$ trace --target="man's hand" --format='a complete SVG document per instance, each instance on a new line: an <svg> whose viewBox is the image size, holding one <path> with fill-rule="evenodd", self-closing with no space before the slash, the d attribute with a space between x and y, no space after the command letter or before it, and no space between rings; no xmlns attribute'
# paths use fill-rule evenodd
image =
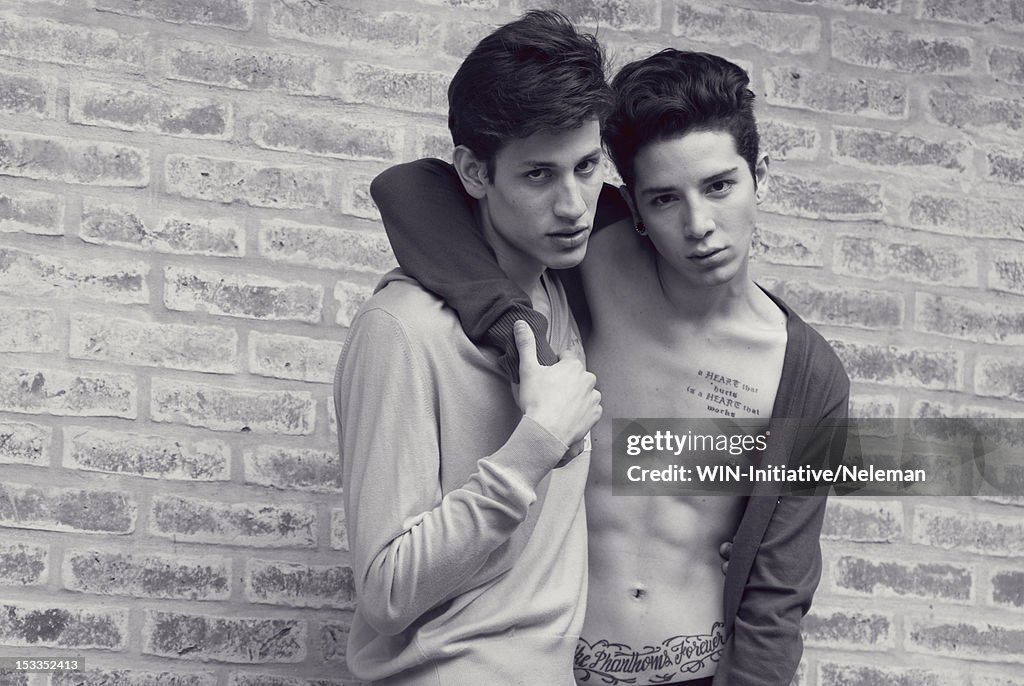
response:
<svg viewBox="0 0 1024 686"><path fill-rule="evenodd" d="M525 322L519 320L515 325L515 336L519 354L519 366L520 382L516 396L518 405L524 413L570 447L580 441L599 419L602 413L600 392L595 389L596 377L586 370L578 355L568 350L562 352L557 363L551 366L543 366L537 361L533 332Z"/></svg>

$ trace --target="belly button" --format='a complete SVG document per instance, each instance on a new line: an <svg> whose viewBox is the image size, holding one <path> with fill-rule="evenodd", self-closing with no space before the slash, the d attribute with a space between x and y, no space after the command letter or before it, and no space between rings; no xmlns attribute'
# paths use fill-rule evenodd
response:
<svg viewBox="0 0 1024 686"><path fill-rule="evenodd" d="M633 589L631 593L634 599L641 600L645 598L648 592L642 588L638 587Z"/></svg>

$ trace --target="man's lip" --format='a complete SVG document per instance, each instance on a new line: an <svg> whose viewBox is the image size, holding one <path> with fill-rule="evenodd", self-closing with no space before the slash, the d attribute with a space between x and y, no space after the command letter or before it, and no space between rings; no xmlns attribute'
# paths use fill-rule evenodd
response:
<svg viewBox="0 0 1024 686"><path fill-rule="evenodd" d="M705 259L718 253L725 249L725 248L712 249L712 250L696 252L689 255L688 257L692 259Z"/></svg>
<svg viewBox="0 0 1024 686"><path fill-rule="evenodd" d="M582 227L569 229L564 231L556 232L551 233L550 235L560 237L572 237L577 235L585 231L589 230L590 226L584 226Z"/></svg>

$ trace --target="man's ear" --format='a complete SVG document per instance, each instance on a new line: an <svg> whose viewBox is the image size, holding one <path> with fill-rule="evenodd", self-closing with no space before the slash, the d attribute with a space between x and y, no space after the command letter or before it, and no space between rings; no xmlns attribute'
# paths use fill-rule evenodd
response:
<svg viewBox="0 0 1024 686"><path fill-rule="evenodd" d="M629 208L631 213L634 231L641 236L648 236L647 231L643 221L638 211L632 195L627 186L621 184L618 189L621 196Z"/></svg>
<svg viewBox="0 0 1024 686"><path fill-rule="evenodd" d="M489 182L486 162L478 158L468 147L461 145L455 148L453 155L453 164L467 193L472 197L478 200L482 199L486 196L487 188Z"/></svg>
<svg viewBox="0 0 1024 686"><path fill-rule="evenodd" d="M626 185L620 185L618 188L620 195L627 205L631 213L634 224L636 224L642 221L637 209L631 193Z"/></svg>
<svg viewBox="0 0 1024 686"><path fill-rule="evenodd" d="M754 172L754 177L756 189L755 196L757 203L761 203L767 196L767 189L769 177L769 158L767 154L762 153L759 157L755 165Z"/></svg>

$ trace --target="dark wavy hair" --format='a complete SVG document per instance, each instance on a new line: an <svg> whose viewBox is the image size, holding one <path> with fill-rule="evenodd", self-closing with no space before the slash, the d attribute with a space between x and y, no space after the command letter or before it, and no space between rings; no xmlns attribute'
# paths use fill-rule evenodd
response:
<svg viewBox="0 0 1024 686"><path fill-rule="evenodd" d="M602 132L605 144L625 184L632 189L635 181L634 159L639 149L652 142L679 137L692 131L726 131L733 137L738 154L745 159L753 176L759 152L759 140L753 108L754 94L749 87L749 78L743 69L729 61L711 54L666 49L652 56L626 65L613 79L612 87L615 92L615 106Z"/></svg>
<svg viewBox="0 0 1024 686"><path fill-rule="evenodd" d="M508 141L527 137L541 131L556 132L576 128L592 118L603 123L613 105L613 96L605 78L605 60L603 51L593 35L579 33L567 18L558 12L534 10L501 27L483 39L466 58L451 81L448 91L449 111L448 124L454 144L467 146L479 158L486 160L489 177L493 179L495 154Z"/></svg>

